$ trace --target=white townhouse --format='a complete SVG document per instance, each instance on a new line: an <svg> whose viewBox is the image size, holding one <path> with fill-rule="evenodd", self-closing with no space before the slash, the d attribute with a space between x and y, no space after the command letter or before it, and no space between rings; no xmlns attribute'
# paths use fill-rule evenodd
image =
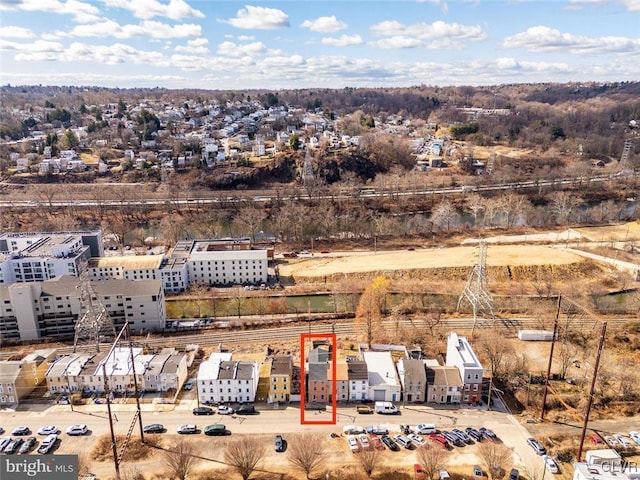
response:
<svg viewBox="0 0 640 480"><path fill-rule="evenodd" d="M482 393L483 368L467 339L452 332L448 338L445 365L455 367L459 370L461 379L463 384L461 403L475 403L481 401Z"/></svg>
<svg viewBox="0 0 640 480"><path fill-rule="evenodd" d="M391 352L370 351L361 353L367 366L368 372L369 387L368 392L368 399L376 401L389 401L393 402L401 400L401 387L395 365L392 357Z"/></svg>
<svg viewBox="0 0 640 480"><path fill-rule="evenodd" d="M197 378L199 402L215 404L230 402L237 403L254 402L258 383L258 362L238 361L231 360L231 354L219 354L213 353L209 360L201 363Z"/></svg>
<svg viewBox="0 0 640 480"><path fill-rule="evenodd" d="M366 362L361 360L347 359L347 368L349 387L349 402L368 400L369 390L369 376Z"/></svg>

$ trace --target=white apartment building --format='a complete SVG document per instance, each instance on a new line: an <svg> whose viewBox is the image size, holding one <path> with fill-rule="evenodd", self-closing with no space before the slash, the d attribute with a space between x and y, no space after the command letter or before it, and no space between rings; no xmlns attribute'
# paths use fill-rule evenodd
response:
<svg viewBox="0 0 640 480"><path fill-rule="evenodd" d="M370 351L361 353L368 369L368 378L369 382L368 399L376 401L389 401L393 402L401 400L401 388L395 364L390 352L379 352Z"/></svg>
<svg viewBox="0 0 640 480"><path fill-rule="evenodd" d="M369 376L366 362L359 360L353 360L347 359L349 387L349 401L353 402L358 401L367 400L369 392Z"/></svg>
<svg viewBox="0 0 640 480"><path fill-rule="evenodd" d="M448 338L445 365L455 367L459 370L461 379L463 383L463 387L461 403L475 403L481 401L482 391L483 370L482 366L466 338L458 335L452 331Z"/></svg>
<svg viewBox="0 0 640 480"><path fill-rule="evenodd" d="M44 337L59 338L73 338L74 328L80 312L80 298L79 279L69 276L62 276L43 282L15 283L8 285L0 285L0 338L10 340L32 340ZM166 318L164 295L160 280L106 280L101 282L93 282L93 288L117 328L122 327L127 319L133 331L140 333L164 329Z"/></svg>
<svg viewBox="0 0 640 480"><path fill-rule="evenodd" d="M230 402L237 403L254 402L258 383L258 362L231 361L231 354L215 354L210 355L210 359L201 363L197 377L198 393L200 403L218 404Z"/></svg>
<svg viewBox="0 0 640 480"><path fill-rule="evenodd" d="M80 261L104 255L102 235L100 231L80 231L78 232L66 232L6 233L0 234L0 284L7 284L45 281L64 275L78 276Z"/></svg>

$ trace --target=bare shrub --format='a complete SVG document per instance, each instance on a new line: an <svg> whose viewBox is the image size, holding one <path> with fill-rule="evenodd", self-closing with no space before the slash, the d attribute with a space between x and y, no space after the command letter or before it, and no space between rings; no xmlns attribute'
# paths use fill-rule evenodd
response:
<svg viewBox="0 0 640 480"><path fill-rule="evenodd" d="M288 447L288 461L293 467L303 472L308 479L310 474L320 466L326 458L326 446L323 435L315 433L304 433L294 437Z"/></svg>
<svg viewBox="0 0 640 480"><path fill-rule="evenodd" d="M199 453L199 448L192 442L184 438L180 438L175 445L163 451L161 461L167 469L171 477L169 478L176 478L180 480L187 480L188 476L195 466L200 460L197 456Z"/></svg>
<svg viewBox="0 0 640 480"><path fill-rule="evenodd" d="M232 441L228 444L224 454L225 461L231 466L242 476L243 480L247 480L256 468L258 463L265 457L265 447L257 438L249 437L245 437L238 440Z"/></svg>

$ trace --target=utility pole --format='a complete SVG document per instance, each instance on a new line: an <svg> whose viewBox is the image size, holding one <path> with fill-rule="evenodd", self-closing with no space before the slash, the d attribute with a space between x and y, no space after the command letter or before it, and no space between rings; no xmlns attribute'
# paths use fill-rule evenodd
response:
<svg viewBox="0 0 640 480"><path fill-rule="evenodd" d="M579 463L581 458L587 428L594 395L596 381L601 355L604 345L605 336L606 332L607 322L604 322L602 326L601 335L596 358L595 363L588 400L587 407L582 428L581 437L578 452L576 459Z"/></svg>
<svg viewBox="0 0 640 480"><path fill-rule="evenodd" d="M560 294L558 297L556 315L554 322L554 327L552 341L549 358L546 376L545 379L545 388L543 394L540 419L544 420L545 411L547 394L548 394L549 380L551 372L554 349L555 343L558 327L558 323L561 305L562 297Z"/></svg>

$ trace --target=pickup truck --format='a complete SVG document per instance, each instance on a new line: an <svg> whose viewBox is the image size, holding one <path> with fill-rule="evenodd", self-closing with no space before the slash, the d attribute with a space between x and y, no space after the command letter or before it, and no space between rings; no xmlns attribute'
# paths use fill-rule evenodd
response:
<svg viewBox="0 0 640 480"><path fill-rule="evenodd" d="M373 414L373 409L370 407L366 405L361 405L357 406L357 413L360 414Z"/></svg>

